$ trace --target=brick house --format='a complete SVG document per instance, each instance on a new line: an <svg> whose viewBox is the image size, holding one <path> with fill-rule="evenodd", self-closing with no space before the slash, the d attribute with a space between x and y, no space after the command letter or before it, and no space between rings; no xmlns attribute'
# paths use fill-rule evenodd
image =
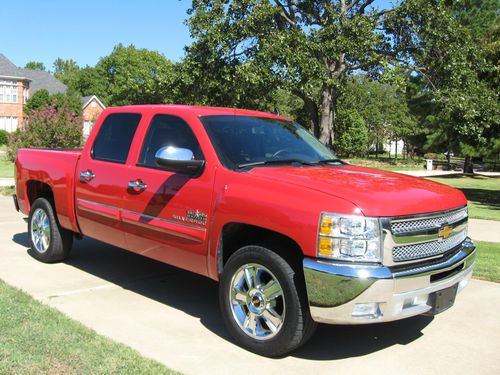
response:
<svg viewBox="0 0 500 375"><path fill-rule="evenodd" d="M86 96L81 99L82 108L83 126L83 135L85 139L88 137L97 118L102 112L106 108L102 102L94 95Z"/></svg>
<svg viewBox="0 0 500 375"><path fill-rule="evenodd" d="M50 73L43 71L19 68L15 65L2 54L0 52L0 129L12 132L22 125L22 121L24 116L23 108L30 96L40 89L46 89L51 95L57 93L66 93L67 87ZM82 103L84 127L84 137L86 137L85 132L85 128L90 130L98 115L102 112L105 107L97 97L95 95L82 98Z"/></svg>

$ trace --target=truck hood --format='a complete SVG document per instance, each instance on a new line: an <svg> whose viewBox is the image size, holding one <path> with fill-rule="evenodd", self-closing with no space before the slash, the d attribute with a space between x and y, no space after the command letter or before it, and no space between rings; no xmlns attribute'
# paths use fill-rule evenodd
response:
<svg viewBox="0 0 500 375"><path fill-rule="evenodd" d="M450 209L465 205L467 201L462 192L449 186L424 179L387 171L347 165L339 166L297 167L293 166L277 167L255 168L248 172L252 175L283 183L296 185L350 201L361 209L365 216L402 216L432 212ZM335 207L326 207L325 211L335 211Z"/></svg>

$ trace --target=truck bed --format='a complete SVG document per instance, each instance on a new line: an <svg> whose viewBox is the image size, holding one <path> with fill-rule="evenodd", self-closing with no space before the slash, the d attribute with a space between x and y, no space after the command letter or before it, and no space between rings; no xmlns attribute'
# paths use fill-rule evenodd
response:
<svg viewBox="0 0 500 375"><path fill-rule="evenodd" d="M17 181L16 190L20 211L29 215L30 208L30 204L36 197L33 191L37 191L33 188L44 184L51 188L53 195L57 216L61 226L75 232L79 232L75 214L74 199L76 169L82 150L80 149L19 149L15 165L16 181Z"/></svg>

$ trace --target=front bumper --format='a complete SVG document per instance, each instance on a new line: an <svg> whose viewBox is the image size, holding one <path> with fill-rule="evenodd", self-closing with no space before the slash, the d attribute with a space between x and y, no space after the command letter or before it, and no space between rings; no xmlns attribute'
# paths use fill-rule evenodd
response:
<svg viewBox="0 0 500 375"><path fill-rule="evenodd" d="M380 265L358 265L311 258L304 259L303 264L310 310L313 319L318 322L334 324L361 324L391 321L431 312L433 293L455 286L461 291L465 286L471 277L476 254L474 243L468 238L447 258L401 267L388 267ZM361 313L365 308L370 308L370 313Z"/></svg>

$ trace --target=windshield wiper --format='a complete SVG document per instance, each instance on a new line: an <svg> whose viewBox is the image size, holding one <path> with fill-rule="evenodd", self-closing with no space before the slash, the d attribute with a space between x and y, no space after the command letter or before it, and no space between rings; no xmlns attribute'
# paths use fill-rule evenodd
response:
<svg viewBox="0 0 500 375"><path fill-rule="evenodd" d="M249 167L266 165L281 164L290 164L295 163L303 165L317 165L316 161L315 163L299 159L277 159L275 160L268 160L249 163L241 164L237 165L237 169L241 169Z"/></svg>
<svg viewBox="0 0 500 375"><path fill-rule="evenodd" d="M321 165L330 163L334 163L345 164L345 162L338 158L334 158L330 159L318 160L314 162L309 163L312 165Z"/></svg>

